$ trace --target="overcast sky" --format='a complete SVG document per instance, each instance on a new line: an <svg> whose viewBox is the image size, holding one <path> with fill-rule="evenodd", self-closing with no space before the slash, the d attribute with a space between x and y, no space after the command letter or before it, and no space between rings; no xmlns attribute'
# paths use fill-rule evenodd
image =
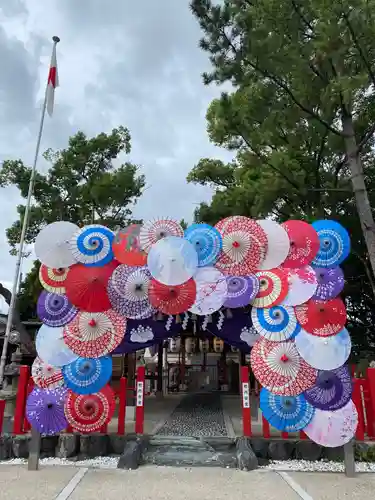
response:
<svg viewBox="0 0 375 500"><path fill-rule="evenodd" d="M32 162L40 117L40 109L52 46L51 37L56 34L62 39L57 51L60 85L56 93L54 117L46 120L41 149L66 147L69 136L80 130L91 136L103 131L107 132L119 125L128 126L132 136L132 152L129 159L142 166L149 188L135 209L135 216L148 219L156 214L191 220L194 208L199 202L211 198L209 189L186 184L185 177L200 157L221 157L228 158L227 154L209 143L206 131L205 113L211 100L220 94L220 88L202 86L201 73L209 68L208 56L198 48L200 33L198 24L190 12L188 0L106 0L0 0L0 60L2 64L0 76L0 160L21 158L26 164ZM0 188L0 281L12 282L15 259L9 256L5 230L16 218L17 190ZM43 170L44 165L40 162L39 169Z"/></svg>

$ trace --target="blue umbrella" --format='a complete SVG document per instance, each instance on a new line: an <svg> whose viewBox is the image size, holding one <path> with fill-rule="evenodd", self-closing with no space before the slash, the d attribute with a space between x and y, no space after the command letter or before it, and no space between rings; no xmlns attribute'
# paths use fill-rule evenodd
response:
<svg viewBox="0 0 375 500"><path fill-rule="evenodd" d="M340 224L332 220L320 220L313 223L312 225L318 234L320 245L319 251L312 263L312 266L317 267L325 267L325 268L338 266L340 264L346 259L350 252L350 238L345 228Z"/></svg>
<svg viewBox="0 0 375 500"><path fill-rule="evenodd" d="M112 244L116 235L111 230L101 225L94 224L92 225L85 226L78 231L71 240L70 245L71 252L76 260L88 266L102 266L112 261L114 257L112 249Z"/></svg>
<svg viewBox="0 0 375 500"><path fill-rule="evenodd" d="M108 356L97 358L84 358L80 357L75 361L63 367L62 372L66 386L74 392L78 394L91 394L100 391L108 382L112 374L112 358Z"/></svg>
<svg viewBox="0 0 375 500"><path fill-rule="evenodd" d="M253 307L251 312L252 320L254 326L260 335L270 341L277 342L281 342L295 338L301 329L300 325L297 321L293 307L278 305L270 308L261 308Z"/></svg>
<svg viewBox="0 0 375 500"><path fill-rule="evenodd" d="M268 390L263 388L260 394L260 407L264 417L269 422L271 426L283 432L295 432L304 429L310 422L314 414L315 410L306 400L303 394L296 396L281 396L273 394Z"/></svg>
<svg viewBox="0 0 375 500"><path fill-rule="evenodd" d="M201 267L213 265L217 260L222 250L222 239L221 235L217 229L207 224L204 223L200 224L193 224L185 230L184 237L193 245L197 252L198 256L198 266Z"/></svg>

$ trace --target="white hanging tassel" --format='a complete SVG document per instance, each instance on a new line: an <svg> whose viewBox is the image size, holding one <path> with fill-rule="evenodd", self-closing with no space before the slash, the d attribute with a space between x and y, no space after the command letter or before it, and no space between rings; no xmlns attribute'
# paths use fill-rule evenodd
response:
<svg viewBox="0 0 375 500"><path fill-rule="evenodd" d="M211 313L210 315L207 316L208 320L208 323L212 323L213 322Z"/></svg>
<svg viewBox="0 0 375 500"><path fill-rule="evenodd" d="M186 312L184 316L184 321L183 319L182 326L183 330L186 330L188 326L189 318L189 314Z"/></svg>
<svg viewBox="0 0 375 500"><path fill-rule="evenodd" d="M208 323L209 319L209 315L206 315L202 324L202 330L204 330L204 332L207 328Z"/></svg>
<svg viewBox="0 0 375 500"><path fill-rule="evenodd" d="M168 319L165 326L166 330L169 331L172 325L173 321L173 316L171 315L169 315Z"/></svg>
<svg viewBox="0 0 375 500"><path fill-rule="evenodd" d="M227 319L231 319L233 318L233 314L231 310L232 309L227 308L229 309L226 309L226 315Z"/></svg>
<svg viewBox="0 0 375 500"><path fill-rule="evenodd" d="M219 314L219 319L217 323L217 329L220 330L221 330L225 319L225 317L222 311L220 311Z"/></svg>

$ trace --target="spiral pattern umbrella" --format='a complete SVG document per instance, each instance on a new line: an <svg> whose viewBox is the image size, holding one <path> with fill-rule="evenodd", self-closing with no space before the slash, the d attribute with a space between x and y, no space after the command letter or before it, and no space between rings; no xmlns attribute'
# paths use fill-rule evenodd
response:
<svg viewBox="0 0 375 500"><path fill-rule="evenodd" d="M66 388L61 387L53 389L43 389L36 387L28 396L26 404L26 417L30 424L42 435L54 435L65 429L68 425L67 421L64 414L64 406L67 396L67 392Z"/></svg>
<svg viewBox="0 0 375 500"><path fill-rule="evenodd" d="M48 225L40 231L36 238L34 246L35 254L42 264L50 268L67 268L74 264L76 260L70 248L70 241L72 237L78 229L78 226L70 222L63 221L59 221Z"/></svg>
<svg viewBox="0 0 375 500"><path fill-rule="evenodd" d="M72 237L70 243L70 249L76 261L82 263L87 266L102 266L112 261L113 259L112 243L115 236L113 232L104 226L95 224L86 226L76 232Z"/></svg>
<svg viewBox="0 0 375 500"><path fill-rule="evenodd" d="M254 326L261 336L270 341L277 342L282 342L295 337L300 332L301 328L296 319L293 308L286 306L275 306L267 309L253 307L251 313L253 324Z"/></svg>
<svg viewBox="0 0 375 500"><path fill-rule="evenodd" d="M318 283L317 288L314 294L311 298L315 300L327 301L331 299L335 298L342 292L345 283L344 278L343 272L339 266L331 268L315 268L315 271Z"/></svg>
<svg viewBox="0 0 375 500"><path fill-rule="evenodd" d="M256 275L240 277L242 276L230 276L226 278L227 286L227 294L226 299L224 303L224 307L233 308L237 308L246 306L250 304L254 299L259 291L259 281Z"/></svg>
<svg viewBox="0 0 375 500"><path fill-rule="evenodd" d="M281 269L275 269L268 271L262 271L255 273L260 285L259 290L255 298L252 302L252 305L259 308L270 307L274 306L283 302L288 292L288 283L287 274Z"/></svg>
<svg viewBox="0 0 375 500"><path fill-rule="evenodd" d="M332 371L322 370L318 371L318 375L315 385L304 393L307 401L309 401L311 405L325 411L335 411L345 406L350 400L352 396L352 379L349 368L346 366L342 366Z"/></svg>
<svg viewBox="0 0 375 500"><path fill-rule="evenodd" d="M68 275L69 268L59 268L61 269L49 268L42 264L39 270L39 279L44 289L52 293L59 294L66 294L65 283Z"/></svg>
<svg viewBox="0 0 375 500"><path fill-rule="evenodd" d="M42 389L54 389L63 385L64 383L62 372L60 368L56 367L44 362L40 357L36 357L32 365L31 373L34 382L36 386Z"/></svg>
<svg viewBox="0 0 375 500"><path fill-rule="evenodd" d="M147 262L147 255L141 247L140 242L140 231L142 226L139 224L133 224L123 229L117 230L112 246L114 256L118 262L131 266L145 266Z"/></svg>
<svg viewBox="0 0 375 500"><path fill-rule="evenodd" d="M223 244L220 232L215 228L207 224L202 223L200 224L193 224L186 230L184 236L194 247L198 255L198 267L212 266L217 260L221 252Z"/></svg>
<svg viewBox="0 0 375 500"><path fill-rule="evenodd" d="M312 334L317 336L326 337L336 334L343 329L347 318L346 309L344 304L341 299L336 298L328 301L321 301L311 300L304 304L295 307L296 316L303 329Z"/></svg>
<svg viewBox="0 0 375 500"><path fill-rule="evenodd" d="M326 267L331 268L339 265L346 259L350 252L350 239L347 231L343 226L335 221L329 220L321 220L313 223L312 225L318 235L319 241L319 250L313 261L313 265L317 267Z"/></svg>
<svg viewBox="0 0 375 500"><path fill-rule="evenodd" d="M283 264L284 268L297 268L309 265L316 256L319 249L319 239L316 231L311 225L303 221L297 220L290 220L282 224L282 226L288 234L290 242L290 249L287 257Z"/></svg>
<svg viewBox="0 0 375 500"><path fill-rule="evenodd" d="M112 358L109 356L105 356L98 358L79 358L70 364L63 367L62 372L65 384L69 389L78 394L91 394L100 391L110 380L112 373Z"/></svg>
<svg viewBox="0 0 375 500"><path fill-rule="evenodd" d="M38 316L43 323L52 327L60 327L65 325L74 319L74 318L78 313L78 309L71 304L66 296L43 291L39 297L37 304L37 310Z"/></svg>
<svg viewBox="0 0 375 500"><path fill-rule="evenodd" d="M183 238L184 232L180 224L176 221L172 219L168 218L163 219L156 219L150 220L144 223L140 230L139 238L141 247L144 251L148 253L151 249L153 245L163 238L171 236Z"/></svg>

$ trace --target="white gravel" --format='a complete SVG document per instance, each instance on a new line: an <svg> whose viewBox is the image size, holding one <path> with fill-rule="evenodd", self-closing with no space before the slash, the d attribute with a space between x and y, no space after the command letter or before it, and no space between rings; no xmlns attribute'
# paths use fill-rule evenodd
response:
<svg viewBox="0 0 375 500"><path fill-rule="evenodd" d="M39 461L40 465L57 466L66 465L64 466L83 467L95 468L108 469L116 469L120 457L98 457L91 459L75 461L66 459L56 458L44 458ZM0 465L26 465L28 461L25 459L17 458L8 460L0 461Z"/></svg>
<svg viewBox="0 0 375 500"><path fill-rule="evenodd" d="M325 461L317 461L293 460L289 460L287 461L271 461L269 465L261 467L261 469L280 471L309 472L332 472L337 473L344 472L344 464L339 462ZM356 462L356 472L375 472L375 463Z"/></svg>

